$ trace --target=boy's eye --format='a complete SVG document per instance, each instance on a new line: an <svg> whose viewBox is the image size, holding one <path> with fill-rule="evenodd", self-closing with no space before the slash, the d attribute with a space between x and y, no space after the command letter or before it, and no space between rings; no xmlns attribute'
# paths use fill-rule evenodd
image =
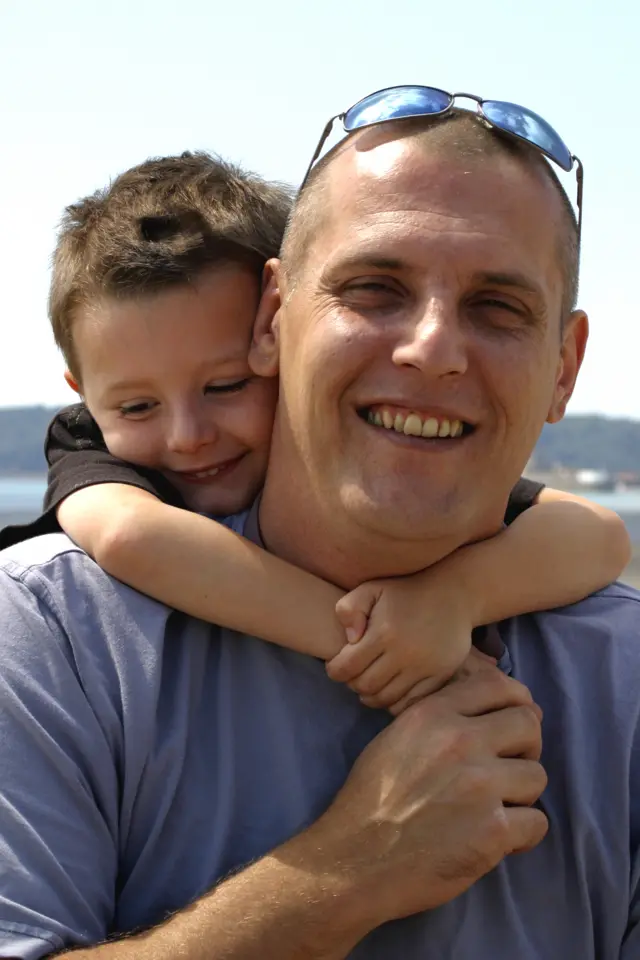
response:
<svg viewBox="0 0 640 960"><path fill-rule="evenodd" d="M156 405L154 401L138 401L140 402L122 405L120 408L121 415L126 416L134 416L132 417L143 415L147 413Z"/></svg>
<svg viewBox="0 0 640 960"><path fill-rule="evenodd" d="M237 392L241 390L250 383L251 378L244 378L244 379L222 384L210 384L205 387L205 392L216 394Z"/></svg>

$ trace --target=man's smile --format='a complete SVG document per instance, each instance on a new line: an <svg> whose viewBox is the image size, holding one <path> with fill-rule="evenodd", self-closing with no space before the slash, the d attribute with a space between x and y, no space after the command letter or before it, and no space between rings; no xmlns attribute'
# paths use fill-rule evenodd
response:
<svg viewBox="0 0 640 960"><path fill-rule="evenodd" d="M464 437L475 431L475 425L453 414L446 415L435 411L424 412L388 404L376 404L361 408L358 412L360 417L371 425L406 436L430 439L443 439L456 440Z"/></svg>

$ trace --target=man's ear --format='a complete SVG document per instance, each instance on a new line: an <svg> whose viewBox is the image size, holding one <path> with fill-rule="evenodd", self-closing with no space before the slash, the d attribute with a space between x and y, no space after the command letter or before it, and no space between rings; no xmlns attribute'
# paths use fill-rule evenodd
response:
<svg viewBox="0 0 640 960"><path fill-rule="evenodd" d="M70 388L79 395L81 396L82 392L80 387L77 381L73 376L67 368L64 373L64 378Z"/></svg>
<svg viewBox="0 0 640 960"><path fill-rule="evenodd" d="M547 423L557 423L564 417L567 405L573 393L580 368L582 364L588 339L589 329L588 316L582 311L577 310L573 312L567 321L563 333L562 347L558 364L554 394L547 418Z"/></svg>
<svg viewBox="0 0 640 960"><path fill-rule="evenodd" d="M273 259L267 262L264 269L262 285L262 294L254 326L252 341L249 352L249 365L256 375L266 377L278 376L279 369L279 316L282 303L281 284L283 277L281 261Z"/></svg>

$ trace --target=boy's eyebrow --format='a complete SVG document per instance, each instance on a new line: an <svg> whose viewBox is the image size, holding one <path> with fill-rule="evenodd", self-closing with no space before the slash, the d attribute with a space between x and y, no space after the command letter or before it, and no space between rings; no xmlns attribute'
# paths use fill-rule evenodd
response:
<svg viewBox="0 0 640 960"><path fill-rule="evenodd" d="M143 388L149 385L149 381L139 380L125 380L107 384L105 390L105 394L108 396L115 393L126 392Z"/></svg>
<svg viewBox="0 0 640 960"><path fill-rule="evenodd" d="M209 378L222 374L226 366L241 362L246 363L248 355L248 347L241 350L237 349L223 357L217 358L213 361L204 361L201 367L202 375L207 374ZM105 388L105 394L108 398L112 394L146 389L153 385L155 379L125 379L109 383Z"/></svg>

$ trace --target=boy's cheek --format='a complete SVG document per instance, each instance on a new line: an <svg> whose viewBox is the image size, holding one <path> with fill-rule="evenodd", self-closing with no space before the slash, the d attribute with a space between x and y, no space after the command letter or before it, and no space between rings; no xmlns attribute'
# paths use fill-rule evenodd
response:
<svg viewBox="0 0 640 960"><path fill-rule="evenodd" d="M154 466L150 439L145 433L142 423L138 422L122 423L117 426L108 424L102 425L98 422L102 432L105 443L110 453L117 458L142 466Z"/></svg>

